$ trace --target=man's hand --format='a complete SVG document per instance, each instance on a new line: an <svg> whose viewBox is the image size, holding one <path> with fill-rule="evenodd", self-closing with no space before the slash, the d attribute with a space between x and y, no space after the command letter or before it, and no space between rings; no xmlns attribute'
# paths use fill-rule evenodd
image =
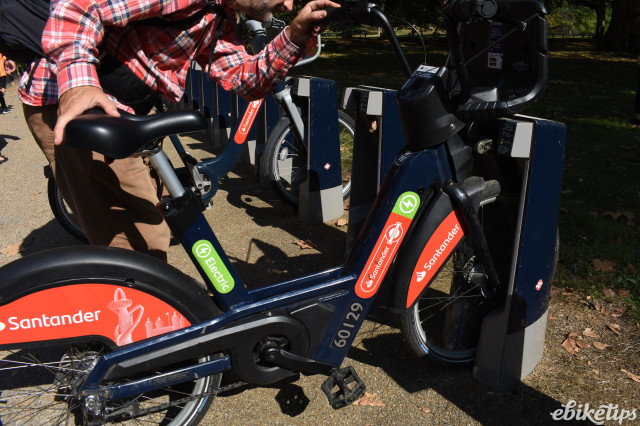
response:
<svg viewBox="0 0 640 426"><path fill-rule="evenodd" d="M307 40L318 35L325 30L326 24L322 25L317 23L328 15L324 9L336 7L340 7L340 5L329 0L315 0L306 4L303 8L286 29L289 40L300 47L304 46Z"/></svg>
<svg viewBox="0 0 640 426"><path fill-rule="evenodd" d="M106 114L116 117L120 116L115 103L108 98L101 88L92 86L78 86L63 93L59 100L58 117L56 125L54 129L54 144L59 145L63 142L64 128L69 121L79 116L88 110L97 107L102 108Z"/></svg>

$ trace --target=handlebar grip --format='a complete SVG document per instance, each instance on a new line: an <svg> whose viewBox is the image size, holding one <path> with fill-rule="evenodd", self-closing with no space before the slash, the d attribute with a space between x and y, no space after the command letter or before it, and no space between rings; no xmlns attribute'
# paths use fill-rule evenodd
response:
<svg viewBox="0 0 640 426"><path fill-rule="evenodd" d="M489 19L496 15L498 11L498 6L495 0L445 0L444 9L445 13L452 19L458 22L469 22L475 18L485 19Z"/></svg>
<svg viewBox="0 0 640 426"><path fill-rule="evenodd" d="M253 51L256 54L264 49L264 48L268 43L268 39L266 31L263 27L262 23L258 21L254 20L247 20L243 23L248 30L251 35L251 40L250 44Z"/></svg>
<svg viewBox="0 0 640 426"><path fill-rule="evenodd" d="M374 9L379 9L377 4L364 2L360 3L348 2L340 7L334 8L326 8L327 16L319 22L322 24L328 24L329 22L344 21L349 21L359 24L371 22L376 23L375 17L372 17L371 11Z"/></svg>

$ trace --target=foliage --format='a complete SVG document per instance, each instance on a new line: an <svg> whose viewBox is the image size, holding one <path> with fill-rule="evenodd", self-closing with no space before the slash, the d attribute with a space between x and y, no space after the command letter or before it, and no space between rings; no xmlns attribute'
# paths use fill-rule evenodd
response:
<svg viewBox="0 0 640 426"><path fill-rule="evenodd" d="M551 11L547 18L549 22L550 34L560 34L565 36L569 36L581 34L594 34L597 22L595 10L587 7L569 3L567 0L564 0L551 9Z"/></svg>

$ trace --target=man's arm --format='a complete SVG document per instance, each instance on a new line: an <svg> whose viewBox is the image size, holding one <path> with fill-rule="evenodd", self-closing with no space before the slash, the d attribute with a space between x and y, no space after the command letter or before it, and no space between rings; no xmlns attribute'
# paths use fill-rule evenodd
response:
<svg viewBox="0 0 640 426"><path fill-rule="evenodd" d="M95 0L58 0L43 32L43 48L46 55L55 62L54 70L57 76L59 91L59 106L58 119L54 132L55 143L59 145L62 141L64 128L70 120L80 115L85 111L94 107L101 107L108 115L119 116L116 106L103 92L100 87L96 68L98 51L97 46L103 41L105 25L126 26L128 22L172 13L194 2L190 0L167 1L159 0L137 0L117 1L101 7Z"/></svg>
<svg viewBox="0 0 640 426"><path fill-rule="evenodd" d="M326 16L324 8L340 6L329 0L316 0L307 4L287 27L266 46L261 52L254 56L249 55L243 47L243 43L233 31L226 31L225 35L217 43L209 74L225 90L234 92L248 100L260 99L270 93L286 74L289 68L293 66L302 56L306 42L310 38L315 37L324 30L324 26L319 25L318 21ZM203 67L208 64L209 50L201 52L198 61Z"/></svg>

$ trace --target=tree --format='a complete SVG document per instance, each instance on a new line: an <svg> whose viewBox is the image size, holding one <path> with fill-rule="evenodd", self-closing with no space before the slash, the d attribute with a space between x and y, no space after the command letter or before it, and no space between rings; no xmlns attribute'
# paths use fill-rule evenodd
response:
<svg viewBox="0 0 640 426"><path fill-rule="evenodd" d="M628 51L636 54L640 53L640 3L636 0L613 0L611 22L605 36L605 45L607 49Z"/></svg>
<svg viewBox="0 0 640 426"><path fill-rule="evenodd" d="M611 6L613 0L574 0L576 4L594 10L596 14L595 36L596 40L600 40L604 37L606 24L606 15L608 7L612 7Z"/></svg>

